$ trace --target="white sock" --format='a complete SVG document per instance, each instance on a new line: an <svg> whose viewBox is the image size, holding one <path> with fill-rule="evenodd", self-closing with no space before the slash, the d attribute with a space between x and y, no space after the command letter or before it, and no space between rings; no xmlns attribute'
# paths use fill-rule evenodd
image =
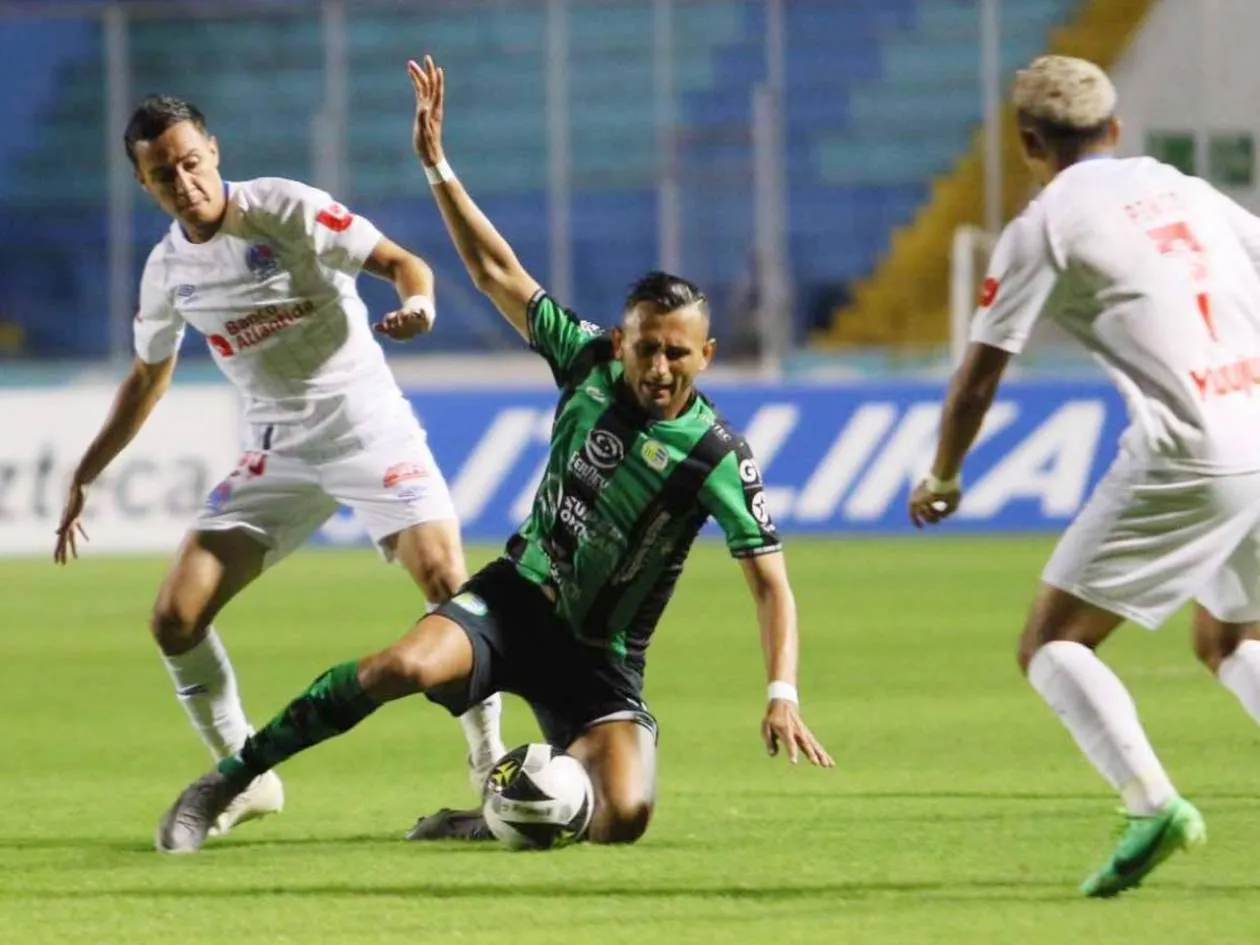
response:
<svg viewBox="0 0 1260 945"><path fill-rule="evenodd" d="M163 661L175 685L177 696L193 726L217 761L238 751L253 731L247 720L241 703L233 670L225 649L212 626L201 642L188 651L174 656L163 654Z"/></svg>
<svg viewBox="0 0 1260 945"><path fill-rule="evenodd" d="M502 739L500 726L502 710L501 696L497 693L472 707L458 718L468 745L471 762L477 768L487 767L507 753ZM431 603L426 605L426 613L432 613L438 606Z"/></svg>
<svg viewBox="0 0 1260 945"><path fill-rule="evenodd" d="M1029 681L1060 718L1096 769L1122 796L1128 811L1138 815L1150 815L1159 811L1177 794L1143 731L1132 697L1117 676L1088 648L1075 642L1055 641L1042 646L1034 655L1028 670Z"/></svg>
<svg viewBox="0 0 1260 945"><path fill-rule="evenodd" d="M506 751L501 736L500 725L502 706L501 696L496 693L479 704L474 706L458 718L468 744L471 758L474 765L479 768L487 766L500 758Z"/></svg>
<svg viewBox="0 0 1260 945"><path fill-rule="evenodd" d="M1237 697L1254 720L1260 723L1260 640L1248 639L1241 642L1232 654L1221 662L1217 675L1221 683Z"/></svg>

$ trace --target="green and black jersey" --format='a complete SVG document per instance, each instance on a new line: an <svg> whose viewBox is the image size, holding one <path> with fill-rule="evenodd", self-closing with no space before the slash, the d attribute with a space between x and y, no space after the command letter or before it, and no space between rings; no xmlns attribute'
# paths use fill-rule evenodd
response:
<svg viewBox="0 0 1260 945"><path fill-rule="evenodd" d="M528 318L531 347L547 360L562 392L553 423L547 467L528 519L507 547L523 577L554 589L558 616L586 643L606 648L614 657L641 656L672 592L692 543L709 515L717 519L733 556L744 557L778 551L780 544L766 506L760 472L744 439L726 425L706 399L698 395L674 420L655 420L638 403L623 381L610 337L540 293L530 303Z"/></svg>

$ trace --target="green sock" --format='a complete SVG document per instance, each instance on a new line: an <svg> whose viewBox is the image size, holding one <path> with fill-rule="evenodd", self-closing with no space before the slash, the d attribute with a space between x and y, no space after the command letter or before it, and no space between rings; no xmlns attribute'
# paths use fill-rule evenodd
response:
<svg viewBox="0 0 1260 945"><path fill-rule="evenodd" d="M359 685L357 660L334 666L314 680L302 693L261 729L251 736L237 754L223 759L217 769L227 776L248 780L272 768L296 754L325 740L348 731L378 708L378 703Z"/></svg>

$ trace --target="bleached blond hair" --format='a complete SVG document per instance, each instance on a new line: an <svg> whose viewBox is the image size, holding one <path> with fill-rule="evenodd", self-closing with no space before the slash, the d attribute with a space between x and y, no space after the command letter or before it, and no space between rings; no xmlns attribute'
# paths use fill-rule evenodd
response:
<svg viewBox="0 0 1260 945"><path fill-rule="evenodd" d="M1086 130L1096 128L1114 116L1117 103L1117 94L1114 84L1100 67L1087 60L1064 56L1048 55L1037 58L1025 69L1017 71L1012 94L1013 104L1020 114L1035 121L1046 122L1067 130Z"/></svg>

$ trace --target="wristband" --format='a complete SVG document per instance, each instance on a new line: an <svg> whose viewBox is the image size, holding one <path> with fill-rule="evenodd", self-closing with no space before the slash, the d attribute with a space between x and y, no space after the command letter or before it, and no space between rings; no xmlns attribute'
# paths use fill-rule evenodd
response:
<svg viewBox="0 0 1260 945"><path fill-rule="evenodd" d="M769 683L767 694L768 701L777 700L784 700L799 705L799 699L797 686L787 682L777 680Z"/></svg>
<svg viewBox="0 0 1260 945"><path fill-rule="evenodd" d="M424 166L424 170L427 180L430 185L435 185L449 181L454 180L455 176L447 160L443 158L434 166Z"/></svg>
<svg viewBox="0 0 1260 945"><path fill-rule="evenodd" d="M402 304L401 310L414 313L421 313L428 316L431 323L435 318L434 304L431 298L422 294L417 294L406 299Z"/></svg>
<svg viewBox="0 0 1260 945"><path fill-rule="evenodd" d="M940 479L929 471L924 481L927 491L934 495L944 495L960 491L962 484L962 476L958 474L947 480Z"/></svg>

